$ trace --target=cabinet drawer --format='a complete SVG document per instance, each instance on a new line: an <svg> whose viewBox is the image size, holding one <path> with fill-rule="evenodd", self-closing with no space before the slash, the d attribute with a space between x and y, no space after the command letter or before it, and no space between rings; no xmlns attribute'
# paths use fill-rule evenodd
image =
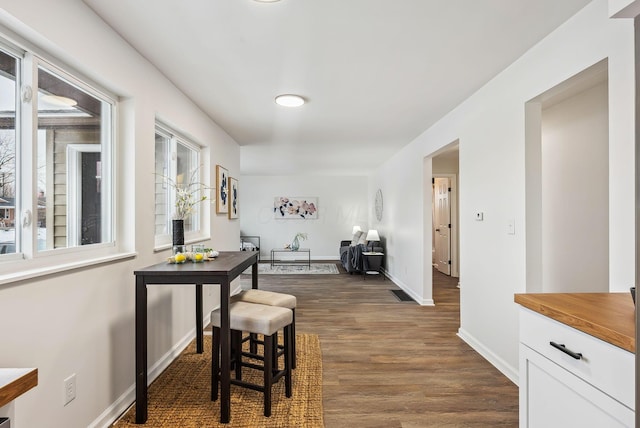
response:
<svg viewBox="0 0 640 428"><path fill-rule="evenodd" d="M593 386L607 394L633 410L635 406L635 360L633 354L573 328L527 309L523 307L520 311L520 341L527 346ZM572 352L582 354L582 358L576 359L551 345L550 342L563 345Z"/></svg>

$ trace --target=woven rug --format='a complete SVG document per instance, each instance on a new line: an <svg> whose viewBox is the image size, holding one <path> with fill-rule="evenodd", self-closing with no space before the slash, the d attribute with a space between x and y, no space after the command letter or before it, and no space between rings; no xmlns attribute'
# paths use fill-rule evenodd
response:
<svg viewBox="0 0 640 428"><path fill-rule="evenodd" d="M285 396L284 378L272 387L272 416L268 418L263 416L263 393L231 385L231 420L229 424L219 424L219 401L214 402L210 401L211 335L205 335L204 354L195 353L195 339L168 368L150 385L148 392L148 419L145 425L135 425L135 407L133 406L112 426L118 428L152 427L183 428L218 427L236 428L277 427L298 427L323 428L322 388L322 360L318 335L298 334L296 338L297 367L293 372L293 395L290 399ZM260 384L263 373L246 368L243 372L243 378Z"/></svg>
<svg viewBox="0 0 640 428"><path fill-rule="evenodd" d="M270 263L258 263L258 274L273 274L277 275L298 274L340 274L336 264L326 263L311 263L310 266L305 264L287 265L277 265L272 267ZM251 268L249 268L242 273L251 274Z"/></svg>

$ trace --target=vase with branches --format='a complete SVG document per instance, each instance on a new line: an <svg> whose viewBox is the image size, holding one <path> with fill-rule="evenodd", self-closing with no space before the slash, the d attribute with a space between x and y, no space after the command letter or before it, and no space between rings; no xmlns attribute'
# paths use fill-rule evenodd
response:
<svg viewBox="0 0 640 428"><path fill-rule="evenodd" d="M306 240L308 237L307 233L304 233L298 232L293 239L293 240L290 246L291 250L296 251L300 248L300 240Z"/></svg>
<svg viewBox="0 0 640 428"><path fill-rule="evenodd" d="M175 192L175 198L173 220L173 245L184 245L184 220L188 218L194 211L197 205L210 198L205 194L199 193L212 188L198 180L198 174L199 168L195 168L189 176L189 180L185 183L161 174L156 174L164 180Z"/></svg>

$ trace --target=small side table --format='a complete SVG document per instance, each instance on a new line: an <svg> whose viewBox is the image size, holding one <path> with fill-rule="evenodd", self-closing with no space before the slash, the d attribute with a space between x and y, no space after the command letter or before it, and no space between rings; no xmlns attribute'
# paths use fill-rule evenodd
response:
<svg viewBox="0 0 640 428"><path fill-rule="evenodd" d="M382 275L384 281L385 276L382 272L382 261L385 253L377 252L363 252L365 271L363 273L363 281L367 275Z"/></svg>

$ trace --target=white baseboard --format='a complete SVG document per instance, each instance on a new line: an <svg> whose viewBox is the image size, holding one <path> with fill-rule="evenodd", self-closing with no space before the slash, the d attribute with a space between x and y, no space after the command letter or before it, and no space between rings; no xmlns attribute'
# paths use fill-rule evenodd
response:
<svg viewBox="0 0 640 428"><path fill-rule="evenodd" d="M419 304L423 306L435 306L433 299L422 299L412 290L408 286L398 279L389 274L385 271L383 271L383 274L396 285L399 287L410 296Z"/></svg>
<svg viewBox="0 0 640 428"><path fill-rule="evenodd" d="M519 370L511 366L482 344L466 331L461 328L458 331L457 335L503 374L517 386L519 385Z"/></svg>
<svg viewBox="0 0 640 428"><path fill-rule="evenodd" d="M109 428L121 415L125 413L135 400L136 393L135 388L135 378L134 383L104 411L101 415L88 425L89 428ZM196 336L195 329L192 329L153 365L147 369L147 380L149 385L175 360ZM203 321L205 326L210 323L210 313Z"/></svg>

